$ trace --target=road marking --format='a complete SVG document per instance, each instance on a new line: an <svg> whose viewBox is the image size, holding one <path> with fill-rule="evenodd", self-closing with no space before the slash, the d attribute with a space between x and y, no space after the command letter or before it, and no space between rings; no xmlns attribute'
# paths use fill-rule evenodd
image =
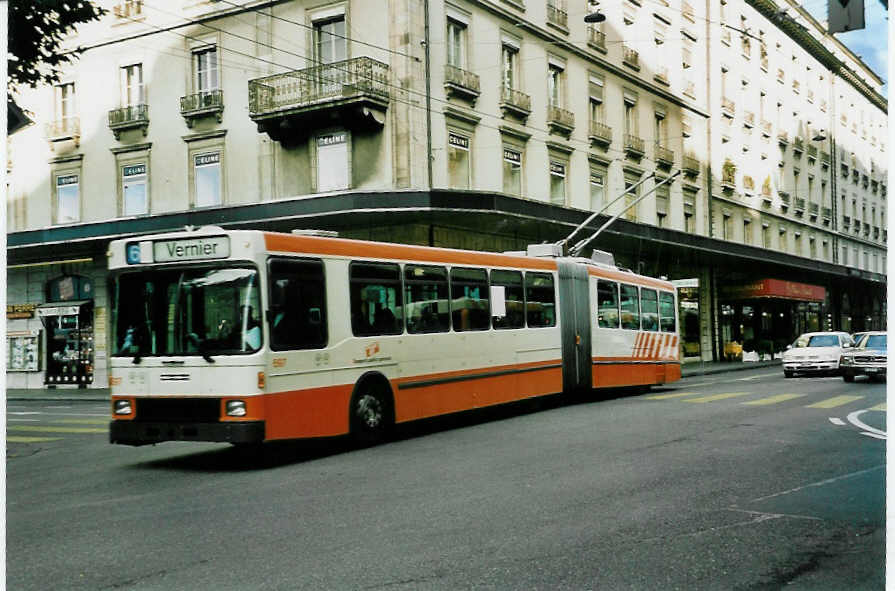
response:
<svg viewBox="0 0 895 591"><path fill-rule="evenodd" d="M748 392L737 392L735 393L728 393L718 394L706 396L684 400L684 402L699 403L703 403L726 399L751 394Z"/></svg>
<svg viewBox="0 0 895 591"><path fill-rule="evenodd" d="M695 395L698 393L696 392L683 392L681 393L668 394L648 396L647 395L646 399L657 400L661 400L680 397Z"/></svg>
<svg viewBox="0 0 895 591"><path fill-rule="evenodd" d="M811 487L823 486L823 485L865 474L869 472L885 468L885 465L880 465L875 467L832 478L798 487L766 496L754 499L750 502L756 502L795 492Z"/></svg>
<svg viewBox="0 0 895 591"><path fill-rule="evenodd" d="M832 423L839 426L844 426L845 422L838 418L834 417L830 417L829 419L831 423Z"/></svg>
<svg viewBox="0 0 895 591"><path fill-rule="evenodd" d="M864 430L861 434L880 439L887 439L887 434L886 432L869 426L860 421L858 417L867 410L860 410L851 413L847 416L847 420L858 428Z"/></svg>
<svg viewBox="0 0 895 591"><path fill-rule="evenodd" d="M12 443L34 443L54 441L60 440L62 438L39 437L17 436L8 436L6 439L7 442Z"/></svg>
<svg viewBox="0 0 895 591"><path fill-rule="evenodd" d="M40 419L26 418L9 418L8 421L11 422L15 421L16 422L40 422Z"/></svg>
<svg viewBox="0 0 895 591"><path fill-rule="evenodd" d="M9 412L6 414L13 415L21 416L28 415L32 415L41 414L40 412L32 411L30 412Z"/></svg>
<svg viewBox="0 0 895 591"><path fill-rule="evenodd" d="M61 433L107 433L108 429L77 427L25 426L8 426L7 431L23 431L38 432Z"/></svg>
<svg viewBox="0 0 895 591"><path fill-rule="evenodd" d="M81 419L50 419L50 422L54 423L63 424L88 424L105 425L109 423L110 419L108 418L85 418Z"/></svg>
<svg viewBox="0 0 895 591"><path fill-rule="evenodd" d="M806 408L832 408L850 403L865 398L862 396L837 396L811 405L807 405Z"/></svg>
<svg viewBox="0 0 895 591"><path fill-rule="evenodd" d="M870 408L867 410L874 411L881 411L886 412L887 410L886 404L885 402Z"/></svg>
<svg viewBox="0 0 895 591"><path fill-rule="evenodd" d="M768 405L786 401L804 396L804 394L783 394L756 400L741 403L745 405Z"/></svg>
<svg viewBox="0 0 895 591"><path fill-rule="evenodd" d="M736 382L737 381L745 381L757 379L765 377L780 376L779 372L770 373L760 374L759 375L742 378L737 378Z"/></svg>

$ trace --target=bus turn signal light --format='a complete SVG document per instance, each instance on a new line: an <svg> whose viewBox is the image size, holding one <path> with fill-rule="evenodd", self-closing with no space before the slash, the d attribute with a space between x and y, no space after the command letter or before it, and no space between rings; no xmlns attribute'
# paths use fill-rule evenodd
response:
<svg viewBox="0 0 895 591"><path fill-rule="evenodd" d="M257 375L257 386L259 390L264 390L266 386L266 377L264 371L259 371Z"/></svg>

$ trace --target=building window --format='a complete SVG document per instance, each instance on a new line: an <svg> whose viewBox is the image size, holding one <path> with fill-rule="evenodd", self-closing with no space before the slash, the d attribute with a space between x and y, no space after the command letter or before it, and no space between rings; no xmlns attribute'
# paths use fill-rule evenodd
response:
<svg viewBox="0 0 895 591"><path fill-rule="evenodd" d="M195 76L195 88L198 93L204 93L213 91L218 89L220 83L219 78L217 52L216 46L211 46L194 50L193 55L193 59Z"/></svg>
<svg viewBox="0 0 895 591"><path fill-rule="evenodd" d="M668 204L670 196L670 191L669 184L667 183L656 188L655 192L656 204L657 226L664 227L668 211ZM657 177L656 180L657 183L663 180Z"/></svg>
<svg viewBox="0 0 895 591"><path fill-rule="evenodd" d="M503 192L516 195L522 195L522 156L521 151L508 147L503 147Z"/></svg>
<svg viewBox="0 0 895 591"><path fill-rule="evenodd" d="M511 90L515 90L519 88L519 47L506 43L502 43L502 60L503 88Z"/></svg>
<svg viewBox="0 0 895 591"><path fill-rule="evenodd" d="M638 136L639 127L637 113L637 97L625 92L624 98L625 120L624 118L625 134L633 136Z"/></svg>
<svg viewBox="0 0 895 591"><path fill-rule="evenodd" d="M762 246L767 249L771 249L771 237L770 228L768 224L762 224Z"/></svg>
<svg viewBox="0 0 895 591"><path fill-rule="evenodd" d="M318 136L316 144L317 154L317 191L321 192L346 189L350 186L349 148L348 134L345 130Z"/></svg>
<svg viewBox="0 0 895 591"><path fill-rule="evenodd" d="M194 155L195 201L195 207L205 207L221 205L222 201L221 180L221 152L206 152Z"/></svg>
<svg viewBox="0 0 895 591"><path fill-rule="evenodd" d="M639 178L632 175L625 175L625 195L624 204L625 210L623 215L625 219L635 221L638 219L636 202L640 195L641 186L637 185Z"/></svg>
<svg viewBox="0 0 895 591"><path fill-rule="evenodd" d="M816 239L813 237L809 237L809 255L811 259L816 259L817 252L816 243Z"/></svg>
<svg viewBox="0 0 895 591"><path fill-rule="evenodd" d="M848 247L843 245L842 250L842 259L841 264L847 266L849 263L848 251Z"/></svg>
<svg viewBox="0 0 895 591"><path fill-rule="evenodd" d="M313 31L316 56L319 63L328 64L347 60L347 46L345 22L344 14L334 18L313 22Z"/></svg>
<svg viewBox="0 0 895 591"><path fill-rule="evenodd" d="M731 240L732 236L732 218L730 214L723 214L722 227L722 239L727 240Z"/></svg>
<svg viewBox="0 0 895 591"><path fill-rule="evenodd" d="M548 92L549 106L560 108L563 106L563 76L564 70L558 65L550 62L548 69Z"/></svg>
<svg viewBox="0 0 895 591"><path fill-rule="evenodd" d="M566 163L553 160L551 160L549 165L550 177L550 199L551 203L564 205L566 201Z"/></svg>
<svg viewBox="0 0 895 591"><path fill-rule="evenodd" d="M589 80L589 93L590 121L593 123L604 123L605 119L605 112L603 104L604 92L604 81L602 77L590 75Z"/></svg>
<svg viewBox="0 0 895 591"><path fill-rule="evenodd" d="M64 83L56 86L55 99L56 120L65 123L65 128L68 128L67 122L75 118L76 109L75 100L75 87L74 83Z"/></svg>
<svg viewBox="0 0 895 591"><path fill-rule="evenodd" d="M56 176L56 196L57 200L56 219L56 223L60 224L78 222L80 217L79 182L80 178L78 174L66 174Z"/></svg>
<svg viewBox="0 0 895 591"><path fill-rule="evenodd" d="M137 163L122 166L122 214L125 216L131 216L140 215L148 213L147 171L147 167L146 163Z"/></svg>
<svg viewBox="0 0 895 591"><path fill-rule="evenodd" d="M466 51L465 52L466 36L466 26L458 21L448 18L446 31L447 41L447 64L458 68L465 69Z"/></svg>
<svg viewBox="0 0 895 591"><path fill-rule="evenodd" d="M665 113L657 110L654 114L655 120L655 139L656 145L664 147L666 146L667 130L667 123Z"/></svg>
<svg viewBox="0 0 895 591"><path fill-rule="evenodd" d="M461 189L468 189L470 185L470 179L471 175L469 151L470 151L470 141L469 137L450 131L448 132L448 162L449 182L450 188Z"/></svg>
<svg viewBox="0 0 895 591"><path fill-rule="evenodd" d="M745 219L743 221L743 240L744 244L751 245L753 241L752 233L751 220Z"/></svg>
<svg viewBox="0 0 895 591"><path fill-rule="evenodd" d="M120 68L121 84L121 107L127 107L145 104L144 96L143 71L142 64L134 64Z"/></svg>
<svg viewBox="0 0 895 591"><path fill-rule="evenodd" d="M694 41L686 37L684 37L682 41L682 66L685 70L691 67L693 63L693 52L695 44Z"/></svg>
<svg viewBox="0 0 895 591"><path fill-rule="evenodd" d="M590 189L591 209L594 211L599 211L605 206L605 180L606 176L604 170L596 169L592 168L590 172Z"/></svg>

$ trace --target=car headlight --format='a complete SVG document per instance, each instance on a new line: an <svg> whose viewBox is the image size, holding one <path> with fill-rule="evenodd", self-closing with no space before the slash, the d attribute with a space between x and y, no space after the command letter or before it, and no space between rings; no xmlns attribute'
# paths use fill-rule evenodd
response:
<svg viewBox="0 0 895 591"><path fill-rule="evenodd" d="M131 401L126 399L119 400L115 400L114 404L113 411L115 415L130 415L133 411L133 407Z"/></svg>
<svg viewBox="0 0 895 591"><path fill-rule="evenodd" d="M230 400L226 402L226 415L228 416L241 417L246 416L247 413L245 401L241 400Z"/></svg>
<svg viewBox="0 0 895 591"><path fill-rule="evenodd" d="M854 360L850 357L848 356L844 356L840 358L840 364L843 365L851 365L853 361Z"/></svg>

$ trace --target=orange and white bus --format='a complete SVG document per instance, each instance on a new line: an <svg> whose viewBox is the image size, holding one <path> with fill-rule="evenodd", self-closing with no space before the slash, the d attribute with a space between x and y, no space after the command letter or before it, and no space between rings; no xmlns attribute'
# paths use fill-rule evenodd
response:
<svg viewBox="0 0 895 591"><path fill-rule="evenodd" d="M138 445L177 440L247 443L351 434L363 441L376 441L395 424L555 393L588 392L594 388L657 385L680 379L676 294L671 283L581 258L489 253L352 240L297 231L291 234L207 228L112 241L109 254L111 443Z"/></svg>

